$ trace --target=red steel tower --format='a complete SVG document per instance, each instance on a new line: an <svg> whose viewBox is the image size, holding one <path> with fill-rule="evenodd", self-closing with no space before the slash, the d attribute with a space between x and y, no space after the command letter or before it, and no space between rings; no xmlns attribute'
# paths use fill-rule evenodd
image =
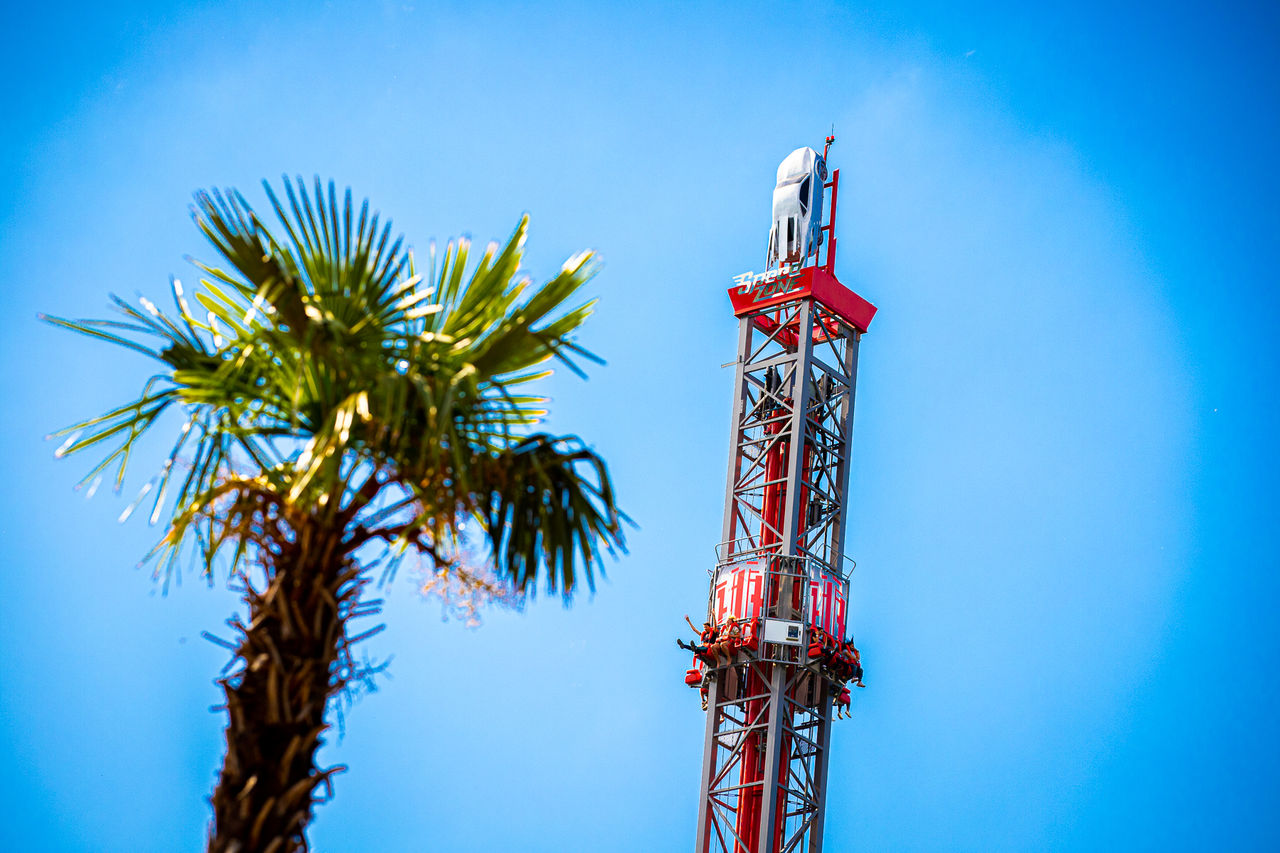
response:
<svg viewBox="0 0 1280 853"><path fill-rule="evenodd" d="M702 689L707 711L696 842L697 853L820 853L831 727L835 710L849 704L848 682L861 680L857 650L845 639L848 581L844 564L844 536L859 341L877 309L836 280L834 227L840 170L827 179L825 155L801 148L780 166L767 272L738 276L728 294L740 323L723 532L712 577L706 622L685 681ZM823 189L830 189L830 216L821 225Z"/></svg>

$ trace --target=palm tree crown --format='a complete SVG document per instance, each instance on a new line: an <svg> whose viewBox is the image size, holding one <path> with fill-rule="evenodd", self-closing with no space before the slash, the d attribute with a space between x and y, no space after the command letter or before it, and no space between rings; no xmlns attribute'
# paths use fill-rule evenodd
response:
<svg viewBox="0 0 1280 853"><path fill-rule="evenodd" d="M451 243L426 275L415 270L413 257L364 203L356 216L348 189L341 206L330 183L327 202L318 179L313 197L285 181L288 208L264 185L285 234L278 240L237 192L196 194L195 221L230 267L196 264L207 276L191 297L173 280L174 319L143 298L143 311L112 296L125 320L46 320L151 355L166 367L147 382L139 399L63 431L75 435L59 454L117 441L85 480L114 467L119 488L134 444L170 408L180 408L186 420L155 484L155 520L177 483L165 543L171 552L194 532L210 569L221 544L256 544L253 531L228 526L218 510L229 496L260 492L346 525L355 539L381 538L445 563L457 558L459 523L473 516L491 543L495 568L523 591L544 571L549 589L571 594L581 570L590 584L599 545L621 545L621 526L605 464L577 440L526 432L544 414L542 398L522 393L520 387L549 373L542 365L553 357L577 371L573 357L593 358L571 340L592 306L563 307L595 271L590 252L570 258L554 278L537 288L519 270L529 219L525 216L505 246L490 245L466 281L469 242Z"/></svg>
<svg viewBox="0 0 1280 853"><path fill-rule="evenodd" d="M153 522L165 517L168 527L157 549L168 572L187 542L194 544L210 577L221 553L249 611L230 620L236 665L219 682L227 696L228 750L216 792L210 850L302 850L313 804L339 767L321 771L313 764L329 701L367 674L351 656L351 620L378 610L365 594L374 564L390 572L406 554L422 555L440 572L468 572L467 554L485 545L495 575L520 593L533 589L541 577L549 590L569 597L582 581L592 585L600 551L623 547L622 521L605 463L576 438L534 432L546 401L524 390L554 358L577 372L576 358L594 358L572 340L592 306L567 304L595 271L590 253L575 256L550 280L536 287L520 271L527 216L504 246L489 245L468 276L469 243L451 244L422 271L380 218L316 181L313 192L284 180L284 200L266 188L281 229L273 235L237 191L197 193L194 220L222 259L217 265L196 263L206 276L190 295L174 279L172 315L143 298L141 310L113 296L123 320L46 320L146 354L163 365L135 400L73 427L59 454L108 448L85 481L111 473L120 488L134 445L172 409L184 420L169 457L135 504L154 489ZM468 539L468 520L481 534Z"/></svg>

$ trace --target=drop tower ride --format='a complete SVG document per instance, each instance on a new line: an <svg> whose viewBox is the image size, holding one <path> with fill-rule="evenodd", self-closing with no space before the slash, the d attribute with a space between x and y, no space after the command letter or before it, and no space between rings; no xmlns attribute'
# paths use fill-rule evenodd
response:
<svg viewBox="0 0 1280 853"><path fill-rule="evenodd" d="M844 553L848 483L859 343L877 309L835 278L835 220L840 170L827 175L826 158L834 137L828 137L822 156L808 148L797 149L779 166L765 272L739 275L729 293L739 328L723 530L712 575L706 622L685 680L701 689L707 712L697 828L696 853L819 853L822 849L830 738L834 713L850 704L849 683L861 681L861 666L856 649L846 640L848 587ZM827 223L822 224L825 191L830 190Z"/></svg>

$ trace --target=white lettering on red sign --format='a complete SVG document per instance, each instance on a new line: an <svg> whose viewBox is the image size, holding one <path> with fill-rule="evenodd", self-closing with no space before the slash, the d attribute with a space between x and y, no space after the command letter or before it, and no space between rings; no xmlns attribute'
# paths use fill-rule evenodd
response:
<svg viewBox="0 0 1280 853"><path fill-rule="evenodd" d="M797 262L774 268L758 274L750 271L734 276L733 280L740 294L755 293L754 302L773 294L785 292L791 288L794 274L798 272L801 265Z"/></svg>

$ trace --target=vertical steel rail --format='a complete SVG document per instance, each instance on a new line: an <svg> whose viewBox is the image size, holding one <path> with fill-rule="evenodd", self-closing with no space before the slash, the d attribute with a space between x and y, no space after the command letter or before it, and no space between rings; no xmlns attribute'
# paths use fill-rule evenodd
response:
<svg viewBox="0 0 1280 853"><path fill-rule="evenodd" d="M775 842L779 817L777 811L779 788L779 774L785 780L789 772L789 757L782 754L784 728L788 716L783 697L789 667L774 662L771 666L768 707L769 718L764 737L765 755L762 777L763 784L758 848L754 853L777 850Z"/></svg>
<svg viewBox="0 0 1280 853"><path fill-rule="evenodd" d="M744 419L748 397L747 375L753 338L753 320L745 316L739 322L738 349L735 367L735 388L732 406L730 436L730 455L727 473L722 538L726 552L718 562L727 562L733 557L734 541L737 537L737 488L742 466L741 446L744 432ZM712 839L711 835L714 807L711 800L711 782L718 769L717 755L718 751L717 733L722 720L719 678L713 676L708 686L707 717L698 817L697 853L708 853ZM716 576L713 571L712 592L708 602L708 619L711 620Z"/></svg>
<svg viewBox="0 0 1280 853"><path fill-rule="evenodd" d="M851 465L853 424L856 394L860 333L856 330L842 325L841 330L845 345L844 360L840 367L844 372L848 385L839 413L839 431L843 444L835 480L841 500L832 538L832 552L833 566L839 574L843 574L844 545L847 531L849 482ZM824 678L819 691L819 711L821 719L818 735L819 748L816 757L815 782L818 800L817 809L811 825L809 853L821 853L823 844L833 700L829 683ZM835 198L833 191L833 214Z"/></svg>
<svg viewBox="0 0 1280 853"><path fill-rule="evenodd" d="M838 464L835 482L841 496L840 517L836 520L832 540L833 568L842 575L848 512L848 500L851 463L853 426L860 338L860 332L842 325L842 330L845 341L844 363L840 365L848 382L847 392L841 404L839 431L843 441L843 453Z"/></svg>
<svg viewBox="0 0 1280 853"><path fill-rule="evenodd" d="M705 734L700 791L696 853L705 853L709 850L712 816L711 809L711 788L712 778L717 766L716 756L717 752L716 733L719 722L719 688L718 679L712 679L708 686L707 720Z"/></svg>
<svg viewBox="0 0 1280 853"><path fill-rule="evenodd" d="M741 470L742 460L740 450L746 401L748 397L746 373L751 354L753 323L751 317L743 317L739 322L738 350L735 368L735 390L731 417L730 450L731 456L729 460L721 543L730 543L727 547L732 549L735 538L736 520L736 489ZM724 554L726 559L732 555Z"/></svg>
<svg viewBox="0 0 1280 853"><path fill-rule="evenodd" d="M818 689L818 705L820 720L816 739L818 744L815 759L814 784L816 788L817 802L816 811L809 828L809 853L821 853L823 845L825 810L833 700L831 695L830 684L826 679L822 679Z"/></svg>
<svg viewBox="0 0 1280 853"><path fill-rule="evenodd" d="M796 328L797 342L791 388L792 405L786 487L786 500L780 557L798 557L797 541L800 533L805 474L804 465L811 378L814 307L811 299L804 299L801 304ZM789 722L789 710L782 701L781 690L787 679L787 666L774 663L771 681L770 715L764 738L765 754L759 840L763 851L772 851L775 847L776 829L778 822L779 785L785 790L789 773L789 756L782 755L786 739L784 732ZM778 583L778 603L791 600L796 579L791 577L785 584Z"/></svg>

